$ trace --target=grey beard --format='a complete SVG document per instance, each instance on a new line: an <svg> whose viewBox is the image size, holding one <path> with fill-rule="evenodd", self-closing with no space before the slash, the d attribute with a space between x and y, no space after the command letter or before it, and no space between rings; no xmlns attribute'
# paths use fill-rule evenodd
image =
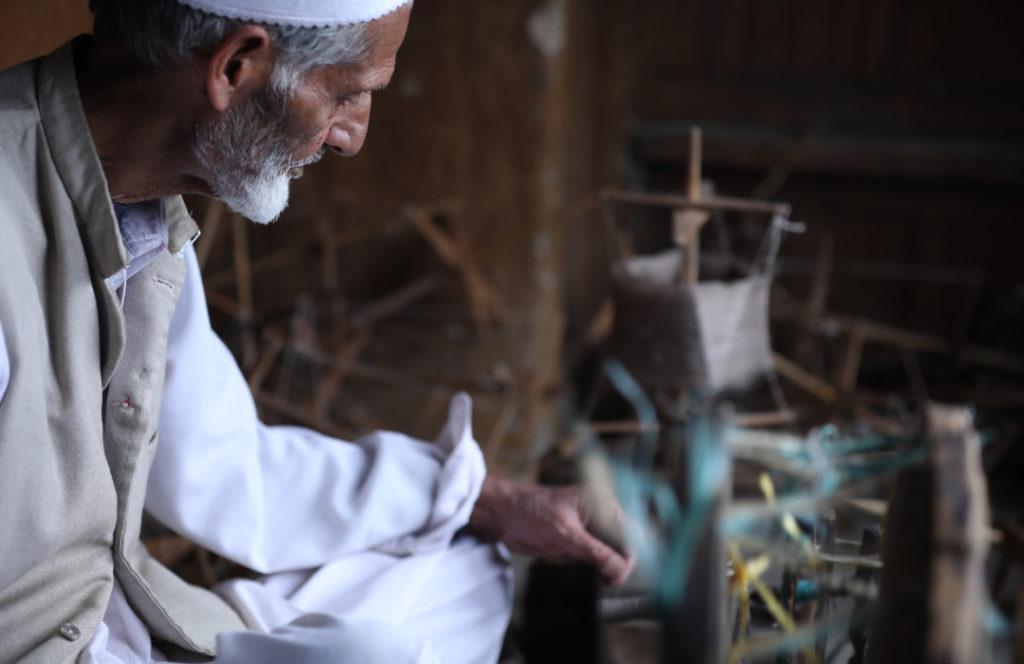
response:
<svg viewBox="0 0 1024 664"><path fill-rule="evenodd" d="M289 190L290 171L297 166L291 159L289 147L282 129L287 117L287 98L269 85L266 89L228 113L220 121L195 127L194 151L202 173L213 194L235 212L261 224L269 224L276 220L287 206Z"/></svg>

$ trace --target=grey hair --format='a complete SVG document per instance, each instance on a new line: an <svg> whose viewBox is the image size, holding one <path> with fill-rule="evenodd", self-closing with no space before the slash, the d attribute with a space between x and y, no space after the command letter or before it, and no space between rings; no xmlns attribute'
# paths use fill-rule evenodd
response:
<svg viewBox="0 0 1024 664"><path fill-rule="evenodd" d="M183 64L205 49L212 49L232 32L246 25L260 25L266 29L278 56L271 77L271 85L281 94L289 97L306 73L321 66L358 64L367 56L368 44L365 24L318 28L275 25L225 18L195 9L173 0L90 0L89 4L95 16L94 31L97 36L116 39L128 46L145 66L158 69Z"/></svg>

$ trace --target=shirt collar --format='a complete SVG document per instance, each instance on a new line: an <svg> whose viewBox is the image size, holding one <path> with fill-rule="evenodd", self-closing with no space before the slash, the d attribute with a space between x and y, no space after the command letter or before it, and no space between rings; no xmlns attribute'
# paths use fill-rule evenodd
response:
<svg viewBox="0 0 1024 664"><path fill-rule="evenodd" d="M125 251L129 262L156 249L165 248L168 243L168 228L164 218L162 201L156 200L130 205L114 203L114 208Z"/></svg>

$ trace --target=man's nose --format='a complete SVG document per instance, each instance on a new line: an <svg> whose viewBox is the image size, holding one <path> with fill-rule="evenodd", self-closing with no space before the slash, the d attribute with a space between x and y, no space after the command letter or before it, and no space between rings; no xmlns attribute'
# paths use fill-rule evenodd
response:
<svg viewBox="0 0 1024 664"><path fill-rule="evenodd" d="M366 125L356 126L349 125L344 127L338 126L332 127L328 134L326 142L329 149L336 154L346 157L353 157L361 150L365 140L366 134Z"/></svg>
<svg viewBox="0 0 1024 664"><path fill-rule="evenodd" d="M327 146L336 154L347 157L353 157L362 149L368 129L370 113L370 104L368 98L365 103L360 104L358 108L338 119L331 128L327 135L326 142Z"/></svg>

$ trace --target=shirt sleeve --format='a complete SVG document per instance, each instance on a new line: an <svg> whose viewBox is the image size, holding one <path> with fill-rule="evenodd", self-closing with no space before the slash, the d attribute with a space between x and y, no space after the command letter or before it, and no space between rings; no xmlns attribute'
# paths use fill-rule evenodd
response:
<svg viewBox="0 0 1024 664"><path fill-rule="evenodd" d="M146 509L156 519L208 549L262 573L313 568L352 553L374 549L400 555L447 547L456 531L467 523L485 476L484 459L471 433L469 397L461 393L452 399L447 424L435 442L425 442L392 432L377 432L350 443L298 427L265 425L259 421L251 392L231 353L210 327L197 260L191 248L186 251L187 276L169 334L167 372L159 427L160 441L147 487Z"/></svg>
<svg viewBox="0 0 1024 664"><path fill-rule="evenodd" d="M3 401L10 379L10 363L5 340L2 323L0 326L0 402Z"/></svg>

